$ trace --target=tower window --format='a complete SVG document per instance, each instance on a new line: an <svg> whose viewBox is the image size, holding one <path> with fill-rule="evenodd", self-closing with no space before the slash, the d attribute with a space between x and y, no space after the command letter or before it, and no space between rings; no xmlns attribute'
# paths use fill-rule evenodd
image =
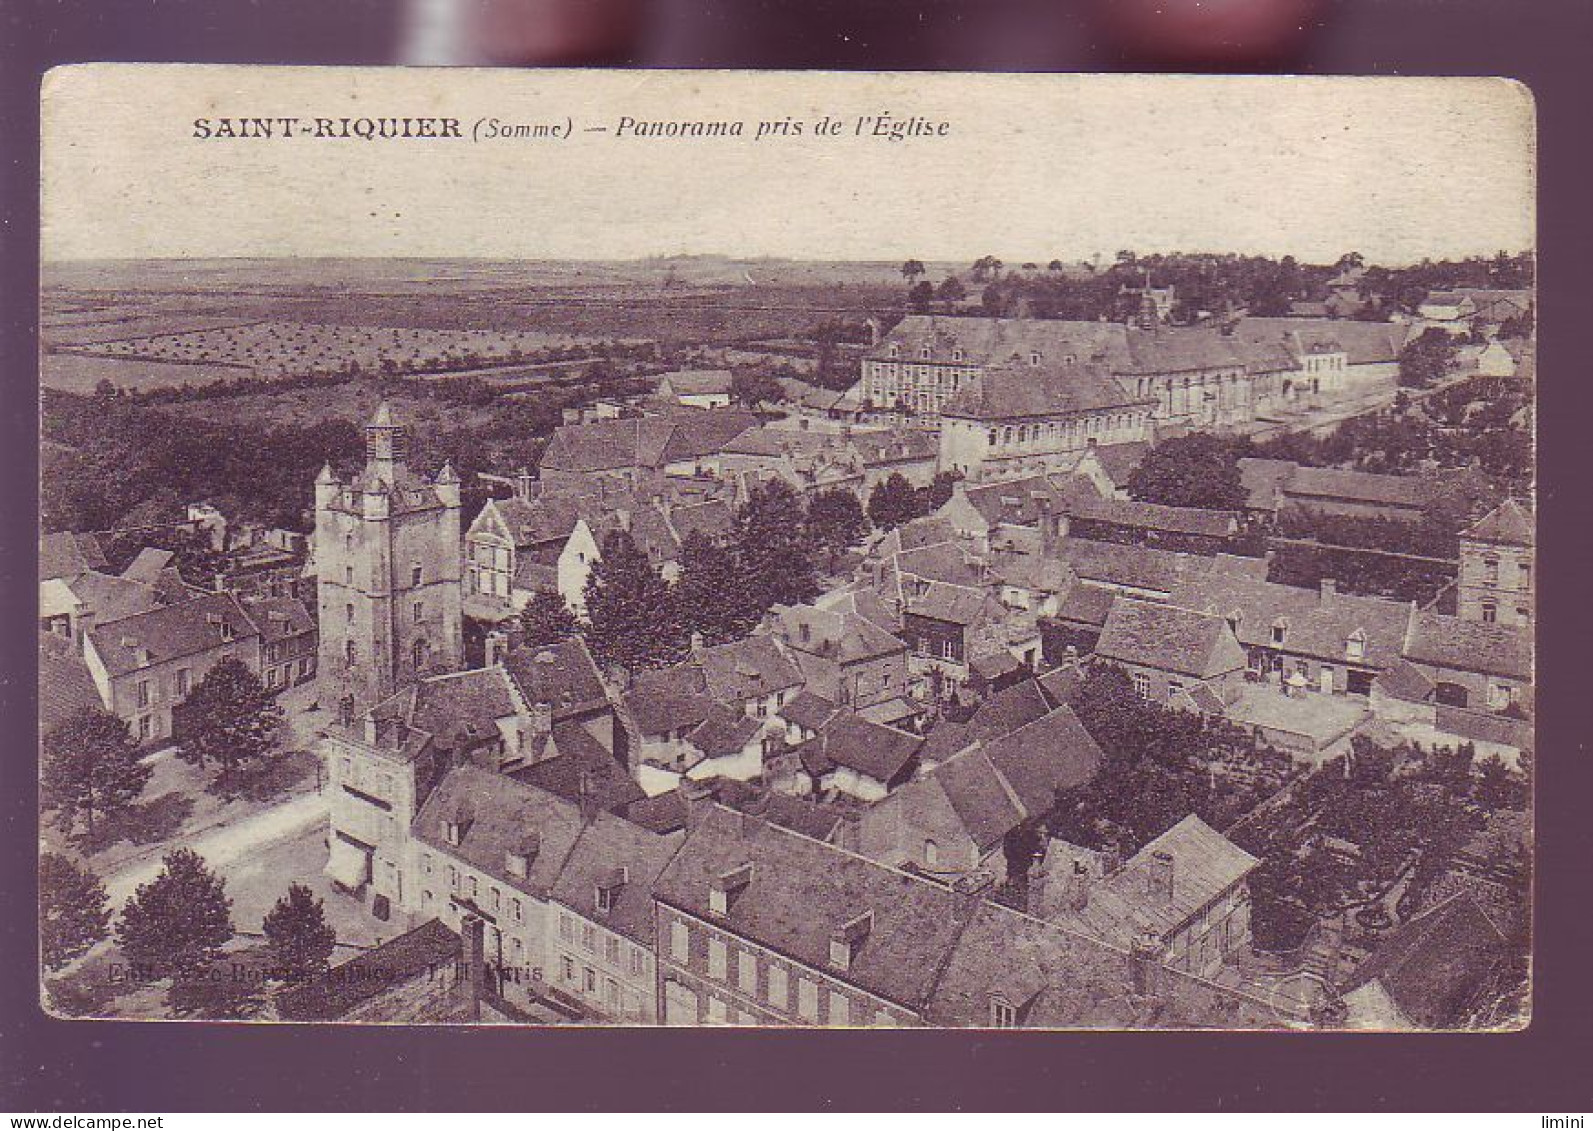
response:
<svg viewBox="0 0 1593 1131"><path fill-rule="evenodd" d="M355 609L354 604L350 603L346 605L346 621L349 623L353 623L355 616Z"/></svg>
<svg viewBox="0 0 1593 1131"><path fill-rule="evenodd" d="M412 613L413 623L421 623L424 618L424 606L422 602L417 602L413 606Z"/></svg>
<svg viewBox="0 0 1593 1131"><path fill-rule="evenodd" d="M410 583L413 587L422 584L423 568L421 563L417 562L411 565L411 576Z"/></svg>

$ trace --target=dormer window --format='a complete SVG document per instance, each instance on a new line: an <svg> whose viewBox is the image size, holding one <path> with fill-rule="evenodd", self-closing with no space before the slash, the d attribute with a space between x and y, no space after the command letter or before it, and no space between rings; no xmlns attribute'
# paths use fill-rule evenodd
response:
<svg viewBox="0 0 1593 1131"><path fill-rule="evenodd" d="M926 346L921 348L920 357L923 360L929 360L931 357L931 351L930 347Z"/></svg>
<svg viewBox="0 0 1593 1131"><path fill-rule="evenodd" d="M1357 629L1346 639L1346 657L1351 660L1361 660L1365 659L1366 636L1363 630Z"/></svg>
<svg viewBox="0 0 1593 1131"><path fill-rule="evenodd" d="M1276 645L1281 645L1285 643L1287 628L1287 621L1282 619L1273 622L1271 629L1271 642Z"/></svg>
<svg viewBox="0 0 1593 1131"><path fill-rule="evenodd" d="M717 915L728 915L732 904L750 883L752 877L753 867L751 862L721 873L712 883L709 895L709 908L711 913Z"/></svg>
<svg viewBox="0 0 1593 1131"><path fill-rule="evenodd" d="M964 354L962 348L954 348L952 352L952 357L954 361L960 362L964 360Z"/></svg>
<svg viewBox="0 0 1593 1131"><path fill-rule="evenodd" d="M1001 994L991 996L990 1003L990 1024L992 1028L1017 1028L1017 1011L1015 1006Z"/></svg>
<svg viewBox="0 0 1593 1131"><path fill-rule="evenodd" d="M461 824L453 819L444 822L443 829L445 841L450 845L456 847L460 845L463 837L463 832Z"/></svg>
<svg viewBox="0 0 1593 1131"><path fill-rule="evenodd" d="M1041 354L1037 351L1032 351L1029 356L1029 364L1033 367L1038 367L1041 360Z"/></svg>
<svg viewBox="0 0 1593 1131"><path fill-rule="evenodd" d="M594 895L594 904L598 912L604 914L611 913L617 904L621 892L628 879L628 869L621 865L599 880L595 886Z"/></svg>
<svg viewBox="0 0 1593 1131"><path fill-rule="evenodd" d="M899 347L893 343L888 350L888 356L892 358L897 358L899 355Z"/></svg>
<svg viewBox="0 0 1593 1131"><path fill-rule="evenodd" d="M223 620L220 626L220 632L222 640L228 642L232 641L235 635L233 627L230 622Z"/></svg>
<svg viewBox="0 0 1593 1131"><path fill-rule="evenodd" d="M848 971L858 952L867 939L873 924L873 914L871 910L854 917L831 934L829 946L829 957L832 968L843 972Z"/></svg>

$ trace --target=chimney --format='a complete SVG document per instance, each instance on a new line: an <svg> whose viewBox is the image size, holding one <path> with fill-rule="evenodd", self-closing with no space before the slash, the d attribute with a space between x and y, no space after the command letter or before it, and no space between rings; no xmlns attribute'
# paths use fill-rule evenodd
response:
<svg viewBox="0 0 1593 1131"><path fill-rule="evenodd" d="M759 794L746 802L739 814L740 834L744 839L754 837L763 831L767 825L767 817L768 799L767 794Z"/></svg>
<svg viewBox="0 0 1593 1131"><path fill-rule="evenodd" d="M712 791L707 783L682 776L678 788L684 804L686 827L688 831L693 830L701 824L703 818L713 806Z"/></svg>
<svg viewBox="0 0 1593 1131"><path fill-rule="evenodd" d="M872 930L873 912L869 910L855 917L832 932L830 938L829 948L830 966L841 971L847 971Z"/></svg>
<svg viewBox="0 0 1593 1131"><path fill-rule="evenodd" d="M690 652L694 655L703 651L705 647L705 642L702 632L694 630L690 635Z"/></svg>
<svg viewBox="0 0 1593 1131"><path fill-rule="evenodd" d="M1083 860L1074 860L1068 882L1067 900L1069 908L1075 912L1083 912L1088 905L1091 880L1088 867Z"/></svg>
<svg viewBox="0 0 1593 1131"><path fill-rule="evenodd" d="M514 492L516 497L523 501L530 501L534 496L533 479L528 469L521 467L515 477Z"/></svg>
<svg viewBox="0 0 1593 1131"><path fill-rule="evenodd" d="M1322 603L1326 603L1336 596L1336 580L1332 578L1322 578L1320 584L1320 595Z"/></svg>
<svg viewBox="0 0 1593 1131"><path fill-rule="evenodd" d="M500 629L494 629L486 634L484 641L484 667L491 668L501 666L508 649L508 640L506 634Z"/></svg>
<svg viewBox="0 0 1593 1131"><path fill-rule="evenodd" d="M1162 939L1151 931L1136 936L1131 943L1129 957L1130 981L1133 994L1140 998L1156 997L1160 989L1158 975L1161 964Z"/></svg>
<svg viewBox="0 0 1593 1131"><path fill-rule="evenodd" d="M481 1003L487 989L485 943L485 924L479 916L466 914L462 919L461 926L462 953L461 958L466 984L466 994L467 1020L478 1023L481 1019Z"/></svg>
<svg viewBox="0 0 1593 1131"><path fill-rule="evenodd" d="M1163 899L1171 900L1174 892L1175 864L1174 857L1170 852L1159 850L1152 854L1152 858L1146 872L1147 894Z"/></svg>
<svg viewBox="0 0 1593 1131"><path fill-rule="evenodd" d="M580 772L578 784L578 803L582 820L588 823L595 821L600 811L595 785L591 771L583 767Z"/></svg>

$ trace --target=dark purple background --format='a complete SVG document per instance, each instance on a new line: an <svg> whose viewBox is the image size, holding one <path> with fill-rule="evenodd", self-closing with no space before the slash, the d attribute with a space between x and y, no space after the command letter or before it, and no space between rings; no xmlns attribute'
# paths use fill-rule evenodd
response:
<svg viewBox="0 0 1593 1131"><path fill-rule="evenodd" d="M389 4L369 0L109 0L13 1L0 7L0 182L3 186L0 443L9 488L0 492L0 603L8 645L0 681L0 716L8 727L0 789L6 914L0 921L0 1111L716 1109L1507 1110L1561 1114L1592 1108L1593 849L1587 699L1590 576L1587 436L1593 368L1587 347L1593 250L1589 245L1592 6L1583 0L1277 0L1311 10L1270 43L1218 31L1194 39L1174 26L1184 0L1115 0L1115 7L1062 0L657 0L637 27L564 52L562 61L694 66L1034 70L1212 70L1505 75L1525 79L1537 94L1540 126L1541 525L1543 605L1539 659L1537 989L1533 1027L1522 1035L993 1034L376 1030L53 1022L37 1010L33 873L35 857L33 571L37 240L37 95L39 75L53 63L104 60L374 64L395 61L403 41ZM529 62L515 53L514 36L495 36L498 62Z"/></svg>

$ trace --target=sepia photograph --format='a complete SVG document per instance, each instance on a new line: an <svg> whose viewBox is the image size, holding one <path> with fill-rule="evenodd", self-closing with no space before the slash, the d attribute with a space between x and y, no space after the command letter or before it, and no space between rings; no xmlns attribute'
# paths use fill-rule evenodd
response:
<svg viewBox="0 0 1593 1131"><path fill-rule="evenodd" d="M39 1003L53 1018L321 1024L1421 1032L1518 1032L1532 1021L1535 546L1536 126L1532 93L1508 79L269 67L92 64L51 71L42 99L38 560Z"/></svg>

